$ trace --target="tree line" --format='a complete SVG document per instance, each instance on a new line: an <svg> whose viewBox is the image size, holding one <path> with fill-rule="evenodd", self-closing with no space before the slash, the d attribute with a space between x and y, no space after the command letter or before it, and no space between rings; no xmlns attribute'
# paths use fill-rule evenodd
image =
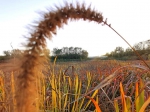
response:
<svg viewBox="0 0 150 112"><path fill-rule="evenodd" d="M107 53L104 55L108 56L109 59L113 59L112 58L116 59L131 60L137 60L139 59L131 48L127 47L129 48L125 49L123 48L119 46L115 48L114 51L109 52L111 53ZM134 45L133 48L141 55L143 59L147 60L150 59L150 40L148 40L146 41L140 42Z"/></svg>
<svg viewBox="0 0 150 112"><path fill-rule="evenodd" d="M88 52L79 47L64 47L60 49L56 48L52 48L54 49L50 52L50 50L49 49L45 49L44 52L52 61L56 58L54 57L57 57L57 60L67 61L72 60L84 60L88 58ZM12 49L14 50L9 50L3 51L4 56L0 56L0 60L4 60L14 58L21 58L23 56L24 52L23 50L17 49Z"/></svg>
<svg viewBox="0 0 150 112"><path fill-rule="evenodd" d="M60 49L56 48L53 48L51 59L54 60L54 59L57 55L57 59L60 60L68 60L66 61L71 60L83 60L88 58L88 52L87 51L82 49L83 48L77 47L64 47Z"/></svg>
<svg viewBox="0 0 150 112"><path fill-rule="evenodd" d="M57 56L57 60L64 61L75 60L84 60L88 58L88 52L79 47L64 47L60 49L58 48L53 48L53 49L50 53L50 49L45 49L44 53L45 52L50 58L52 62ZM131 48L127 47L129 48L124 49L123 47L119 46L114 49L114 50L109 53L107 53L104 55L108 57L105 59L111 59L128 60L137 60L139 59L136 55ZM150 40L145 40L147 41L140 42L134 45L133 48L141 55L143 59L148 60L150 60ZM0 60L3 60L13 58L21 58L23 56L24 52L23 50L18 49L14 49L10 51L9 50L3 51L4 56L0 56Z"/></svg>

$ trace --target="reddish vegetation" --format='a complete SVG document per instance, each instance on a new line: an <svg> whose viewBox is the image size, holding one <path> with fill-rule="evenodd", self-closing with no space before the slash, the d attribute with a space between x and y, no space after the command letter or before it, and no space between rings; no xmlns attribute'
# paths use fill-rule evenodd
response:
<svg viewBox="0 0 150 112"><path fill-rule="evenodd" d="M99 97L98 101L101 109L105 112L107 111L105 110L111 111L109 110L114 111L114 107L113 107L112 103L108 103L109 99L105 97L107 95L113 103L114 99L118 99L119 102L120 93L119 92L119 86L120 82L122 82L124 89L125 95L126 95L133 98L133 102L134 101L135 87L134 89L135 82L142 78L146 85L149 80L150 79L145 77L149 75L149 71L146 69L135 67L134 66L134 65L138 65L144 68L144 64L139 61L126 61L104 60L106 61L101 60L97 60L97 61L74 62L63 62L57 63L54 67L54 71L55 77L57 80L60 75L60 81L61 85L60 90L64 93L63 88L65 84L70 85L66 82L68 81L64 82L64 78L68 79L69 76L72 83L73 85L75 81L77 75L79 78L79 83L81 80L82 84L81 89L81 93L91 96L92 90L96 88L100 90L99 91L98 95ZM10 102L14 101L13 100L12 87L12 72L14 76L18 75L20 70L18 66L13 65L13 60L10 60L4 63L0 63L0 69L1 69L5 70L2 76L4 80L5 89L4 90L6 94L6 99L0 101L6 101L5 105L6 105L7 108L5 110L9 108L6 104L8 104L9 107L10 105L11 110L14 110L14 104ZM49 79L52 75L51 71L53 71L53 64L51 64L47 67L49 67L49 71L47 72L41 71L45 74L46 78L45 84L47 85L51 85ZM43 97L50 98L42 101L49 102L47 103L51 105L45 105L44 109L45 108L48 108L49 110L53 109L48 106L53 105L51 104L52 98L51 94L45 94L47 95ZM87 77L87 73L90 73L91 80L90 85L87 92L86 93L87 84L87 80L89 80ZM99 85L106 79L105 83L110 83L103 87L103 89L106 94L103 93ZM145 98L147 99L150 94L149 89L145 87ZM48 88L45 88L46 92L52 92L51 88L47 87ZM91 110L96 107L93 107L91 103L87 109ZM73 94L74 89L72 88L73 89L68 89L69 92ZM68 95L72 100L73 102L74 98L73 95ZM17 83L17 78L15 77L14 79ZM16 60L16 63L19 63L19 60ZM10 71L14 69L14 72ZM43 110L43 107L39 109ZM103 82L102 86L105 85ZM65 74L60 74L60 73L64 73ZM39 103L43 104L43 102ZM13 111L11 112L15 112L17 111ZM146 63L150 64L149 62ZM121 105L121 103L118 104ZM66 109L68 109L67 106ZM1 112L1 107L0 110Z"/></svg>
<svg viewBox="0 0 150 112"><path fill-rule="evenodd" d="M31 34L26 45L26 46L28 50L26 50L25 54L21 60L22 62L17 61L19 60L11 60L7 62L0 65L0 68L5 71L12 71L18 70L20 71L19 75L16 80L16 97L16 111L19 112L38 112L38 109L36 105L36 102L39 97L38 96L38 89L37 78L39 78L41 74L39 73L38 72L47 60L47 59L44 54L46 53L44 51L46 47L46 38L50 39L52 38L52 34L56 34L56 31L57 27L60 28L65 24L66 24L69 19L73 20L77 20L81 19L85 20L94 21L98 23L104 23L102 14L93 10L91 10L91 7L86 8L84 4L82 5L77 4L75 7L73 4L68 4L66 3L64 7L58 7L56 5L56 10L52 10L47 13L43 13L42 16L43 19L32 26L34 30L29 32L31 33ZM128 64L127 62L119 63L120 62L110 61L104 63L103 62L99 62L103 64L100 64L96 62L85 63L86 66L83 66L83 69L77 71L79 75L83 76L85 75L87 71L91 72L93 80L97 80L97 82L92 82L94 86L106 79L110 80L110 82L109 83L114 80L114 84L112 82L113 88L105 87L110 89L106 92L109 93L111 91L115 91L114 87L116 87L117 88L120 81L128 82L127 77L128 76L134 75L138 77L147 71L143 71L138 68L134 70L137 72L132 74L126 69L124 70L119 68L121 68L121 67ZM117 70L118 71L115 76L117 76L115 80L113 77L109 78L111 73L113 73ZM130 80L129 84L133 82L134 81ZM129 69L129 70L132 69L132 65ZM114 76L114 73L113 75L110 76ZM43 56L40 55L42 54ZM112 78L113 80L110 79Z"/></svg>
<svg viewBox="0 0 150 112"><path fill-rule="evenodd" d="M20 66L20 61L17 59L9 59L11 60L6 60L2 62L0 62L0 70L2 70L4 72L8 72L15 71L19 70Z"/></svg>

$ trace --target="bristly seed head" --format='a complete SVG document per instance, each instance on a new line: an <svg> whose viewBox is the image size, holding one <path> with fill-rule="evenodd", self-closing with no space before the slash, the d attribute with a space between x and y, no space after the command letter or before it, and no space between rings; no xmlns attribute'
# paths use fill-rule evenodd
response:
<svg viewBox="0 0 150 112"><path fill-rule="evenodd" d="M19 77L18 76L17 86L18 84L16 96L17 100L17 112L36 112L38 111L36 107L33 105L29 105L32 104L33 104L38 95L37 94L37 86L35 82L38 76L37 70L40 70L40 68L45 61L46 63L46 56L42 56L40 55L44 53L44 49L46 48L46 38L51 39L52 37L52 33L55 34L56 34L56 30L58 26L59 28L63 26L63 24L67 24L68 19L75 20L83 19L84 20L94 21L98 23L100 23L103 21L103 17L101 13L96 12L95 10L91 10L91 9L89 6L86 10L85 5L86 4L79 5L81 4L77 3L75 8L73 5L74 4L69 4L66 2L64 7L55 6L57 10L53 10L53 9L47 13L43 14L42 15L43 20L39 21L38 25L34 26L35 25L31 26L35 28L35 30L31 33L31 37L29 38L28 39L28 43L26 46L28 50L26 52L22 61L22 71Z"/></svg>

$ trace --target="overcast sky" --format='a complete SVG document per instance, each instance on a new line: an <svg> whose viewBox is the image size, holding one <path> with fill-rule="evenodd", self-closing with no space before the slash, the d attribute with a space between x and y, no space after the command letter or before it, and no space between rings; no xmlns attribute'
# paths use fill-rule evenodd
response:
<svg viewBox="0 0 150 112"><path fill-rule="evenodd" d="M94 8L103 14L104 18L108 18L108 23L110 23L112 27L116 30L132 45L136 43L150 39L150 0L84 0L87 5L91 3ZM48 7L54 6L54 4L62 5L64 0L5 0L0 0L0 56L4 50L12 50L11 44L14 49L22 49L21 43L27 41L22 37L28 33L27 25L31 23L35 20L38 20L39 16L38 12L41 10L45 10L47 6ZM94 22L84 21L74 21L70 22L62 28L57 30L57 36L53 37L52 41L48 41L48 47L51 51L55 47L61 48L64 47L80 47L88 51L90 56L99 56L105 54L106 52L110 52L116 48L114 47L121 46L127 48L128 46L120 37L107 26L103 26ZM75 3L76 0L67 0L70 4L71 2ZM83 0L77 0L82 2Z"/></svg>

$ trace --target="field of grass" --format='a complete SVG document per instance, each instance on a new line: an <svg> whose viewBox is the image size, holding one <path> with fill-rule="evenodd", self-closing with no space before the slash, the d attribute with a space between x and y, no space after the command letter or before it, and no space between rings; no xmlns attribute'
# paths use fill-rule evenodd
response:
<svg viewBox="0 0 150 112"><path fill-rule="evenodd" d="M35 99L34 104L31 104L38 108L39 108L40 112L102 112L145 112L150 112L150 74L149 69L146 68L141 62L137 61L117 61L113 60L105 61L100 60L98 61L71 62L59 62L51 63L48 65L44 65L47 70L37 71L37 74L42 74L42 77L36 80L38 91L39 98ZM0 112L15 112L16 106L16 101L15 97L16 91L16 83L17 79L16 77L19 73L19 71L13 62L14 60L9 61L11 62L1 63L0 66ZM150 62L146 63L150 64Z"/></svg>
<svg viewBox="0 0 150 112"><path fill-rule="evenodd" d="M112 28L110 24L107 24L107 19L105 20L101 13L95 10L90 7L86 8L84 3L80 5L78 2L74 8L74 4L65 3L64 7L59 6L55 6L56 10L48 10L48 12L41 12L41 16L42 20L36 21L29 29L33 31L29 31L31 35L26 37L28 39L24 46L26 48L27 48L22 57L18 60L14 57L14 59L6 61L7 62L0 63L0 112L150 112L150 61L145 62L135 49L117 32ZM73 20L78 20L80 19L85 20L94 21L99 24L101 23L108 26L115 32L129 45L139 58L142 61L124 61L108 60L102 61L102 60L75 62L57 62L55 59L54 63L48 63L50 62L45 51L46 46L46 39L51 39L53 34L56 34L56 29L61 28L63 24L67 24L68 19Z"/></svg>

